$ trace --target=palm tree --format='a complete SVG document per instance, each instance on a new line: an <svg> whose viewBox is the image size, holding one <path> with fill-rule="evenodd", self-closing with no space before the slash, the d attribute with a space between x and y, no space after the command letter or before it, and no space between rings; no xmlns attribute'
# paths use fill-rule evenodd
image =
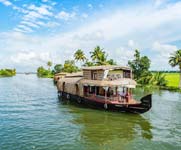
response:
<svg viewBox="0 0 181 150"><path fill-rule="evenodd" d="M84 62L86 59L86 57L84 53L81 49L79 49L74 53L74 57L76 61L80 61Z"/></svg>
<svg viewBox="0 0 181 150"><path fill-rule="evenodd" d="M87 67L94 66L96 65L91 61L90 61L87 59L85 63L82 65L86 67L89 66Z"/></svg>
<svg viewBox="0 0 181 150"><path fill-rule="evenodd" d="M47 65L49 67L49 71L51 66L52 66L52 62L50 61L49 61L48 60Z"/></svg>
<svg viewBox="0 0 181 150"><path fill-rule="evenodd" d="M169 63L172 67L179 66L180 73L180 77L179 88L181 88L181 49L180 49L176 51L170 56L169 61Z"/></svg>
<svg viewBox="0 0 181 150"><path fill-rule="evenodd" d="M117 65L116 61L115 61L112 59L111 59L106 62L110 65Z"/></svg>
<svg viewBox="0 0 181 150"><path fill-rule="evenodd" d="M94 51L90 52L92 60L96 62L97 65L107 65L108 64L107 61L107 55L105 51L102 51L104 50L99 47L101 46L96 46L98 47L95 47Z"/></svg>

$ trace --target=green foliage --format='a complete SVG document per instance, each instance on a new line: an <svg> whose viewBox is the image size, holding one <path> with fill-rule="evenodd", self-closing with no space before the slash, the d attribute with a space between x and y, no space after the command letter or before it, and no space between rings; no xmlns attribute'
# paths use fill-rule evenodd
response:
<svg viewBox="0 0 181 150"><path fill-rule="evenodd" d="M96 46L94 50L95 51L92 51L90 52L92 61L97 65L107 65L108 64L107 59L108 53L107 55L105 51L102 51L104 50L99 47L101 46Z"/></svg>
<svg viewBox="0 0 181 150"><path fill-rule="evenodd" d="M66 72L70 73L79 71L78 67L75 65L75 61L73 60L66 60L64 64L63 71Z"/></svg>
<svg viewBox="0 0 181 150"><path fill-rule="evenodd" d="M96 46L93 51L90 52L91 56L90 55L91 59L92 60L87 59L84 53L81 49L79 49L74 53L74 57L76 61L79 61L86 62L82 65L85 66L92 66L107 65L116 65L116 63L113 59L107 60L108 55L105 51L104 52L102 48L99 47L101 46Z"/></svg>
<svg viewBox="0 0 181 150"><path fill-rule="evenodd" d="M151 80L150 78L150 83L153 85L162 86L166 86L167 84L167 82L165 78L165 74L158 72L154 74L153 73Z"/></svg>
<svg viewBox="0 0 181 150"><path fill-rule="evenodd" d="M152 75L151 72L147 71L148 72L143 72L140 76L140 78L136 79L137 82L142 85L146 85L150 84L150 80L152 79Z"/></svg>
<svg viewBox="0 0 181 150"><path fill-rule="evenodd" d="M0 72L0 77L9 77L17 75L16 74L16 69L1 69Z"/></svg>
<svg viewBox="0 0 181 150"><path fill-rule="evenodd" d="M38 77L51 78L53 77L53 72L49 70L47 70L42 66L40 67L38 67L37 72Z"/></svg>
<svg viewBox="0 0 181 150"><path fill-rule="evenodd" d="M172 54L169 59L169 63L172 67L179 66L180 71L181 69L181 49L176 51L174 51L176 52Z"/></svg>
<svg viewBox="0 0 181 150"><path fill-rule="evenodd" d="M112 59L111 59L106 62L110 65L117 65L117 63Z"/></svg>
<svg viewBox="0 0 181 150"><path fill-rule="evenodd" d="M84 62L86 59L86 57L84 53L81 49L79 49L75 52L74 57L76 61L80 61Z"/></svg>
<svg viewBox="0 0 181 150"><path fill-rule="evenodd" d="M102 48L99 47L101 46L96 46L93 51L90 52L91 56L90 55L91 59L92 60L88 60L85 56L82 50L79 49L79 51L78 49L74 55L75 60L85 61L86 59L86 61L83 66L92 66L107 65L115 65L116 63L113 59L107 60L108 55L105 51L104 52Z"/></svg>
<svg viewBox="0 0 181 150"><path fill-rule="evenodd" d="M179 83L179 73L164 73L166 81L167 81L167 86L172 87L178 87Z"/></svg>
<svg viewBox="0 0 181 150"><path fill-rule="evenodd" d="M174 51L176 52L172 54L169 59L169 63L172 67L179 66L180 72L180 77L179 88L181 88L181 49L176 51Z"/></svg>
<svg viewBox="0 0 181 150"><path fill-rule="evenodd" d="M62 64L56 64L54 67L54 73L60 73L63 69L63 68Z"/></svg>
<svg viewBox="0 0 181 150"><path fill-rule="evenodd" d="M51 66L52 66L52 62L50 61L49 61L48 60L47 65L49 67L49 71Z"/></svg>
<svg viewBox="0 0 181 150"><path fill-rule="evenodd" d="M135 79L137 80L143 77L146 79L144 79L145 81L146 82L148 77L146 76L151 73L149 73L150 63L150 59L146 56L142 56L141 58L140 53L138 50L135 50L134 58L136 58L132 61L128 61L128 64L132 69L134 76Z"/></svg>
<svg viewBox="0 0 181 150"><path fill-rule="evenodd" d="M143 75L142 76L142 77L137 80L137 82L143 85L158 86L165 86L167 85L167 81L165 77L165 74L164 74L160 72L154 73L148 72Z"/></svg>
<svg viewBox="0 0 181 150"><path fill-rule="evenodd" d="M94 66L96 65L92 62L88 60L86 60L85 64L82 66L88 66L86 67Z"/></svg>
<svg viewBox="0 0 181 150"><path fill-rule="evenodd" d="M133 71L134 77L137 81L139 84L144 85L161 86L166 86L167 82L165 78L165 75L163 73L159 72L153 74L149 71L150 65L151 62L147 56L142 56L141 58L140 53L138 50L135 50L134 58L136 58L132 61L128 61L129 66L131 67Z"/></svg>

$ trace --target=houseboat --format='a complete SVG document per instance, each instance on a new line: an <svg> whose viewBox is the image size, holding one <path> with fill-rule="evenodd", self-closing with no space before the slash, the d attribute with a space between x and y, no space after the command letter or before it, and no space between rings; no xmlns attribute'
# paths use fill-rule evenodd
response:
<svg viewBox="0 0 181 150"><path fill-rule="evenodd" d="M144 96L140 101L134 100L132 93L132 89L136 87L136 82L132 78L132 70L128 67L107 65L105 66L98 66L86 67L82 68L82 73L69 74L65 74L60 77L56 76L56 80L58 92L58 96L60 100L64 100L95 108L108 110L113 111L125 112L134 113L142 113L146 112L150 109L152 105L152 101L151 94Z"/></svg>

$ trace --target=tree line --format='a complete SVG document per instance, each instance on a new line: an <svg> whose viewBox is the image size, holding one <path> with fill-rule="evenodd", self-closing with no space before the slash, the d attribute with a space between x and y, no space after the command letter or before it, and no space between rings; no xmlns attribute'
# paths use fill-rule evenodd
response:
<svg viewBox="0 0 181 150"><path fill-rule="evenodd" d="M38 67L37 71L37 75L40 77L51 77L55 74L60 72L64 72L71 73L80 71L80 69L76 64L76 62L81 62L83 63L82 66L91 66L108 65L116 65L116 62L112 59L108 59L108 55L100 46L96 46L93 51L90 52L90 59L88 59L85 55L84 51L80 49L77 50L74 54L74 60L65 60L64 64L56 64L51 71L50 69L52 66L52 62L50 61L47 62L48 69L47 69L42 66Z"/></svg>
<svg viewBox="0 0 181 150"><path fill-rule="evenodd" d="M96 46L93 50L89 52L90 56L90 59L86 56L83 50L79 49L74 53L74 60L66 60L63 65L61 64L56 64L51 71L50 67L51 68L52 67L52 63L51 61L47 62L48 69L47 69L42 66L37 69L37 73L39 77L53 77L54 74L61 72L66 72L70 73L80 71L80 67L77 67L76 62L81 62L83 67L84 66L91 66L110 65L114 65L118 64L113 60L115 59L108 59L108 55L104 50L104 49L99 46ZM166 86L167 82L165 79L165 76L163 71L150 71L150 67L151 61L147 56L141 56L140 51L136 49L135 51L134 58L133 60L129 60L128 62L128 66L131 67L131 68L133 72L134 78L139 84L144 85L149 85ZM168 61L169 64L173 67L179 66L180 78L179 88L180 86L181 88L181 50L177 50L172 54L171 55Z"/></svg>
<svg viewBox="0 0 181 150"><path fill-rule="evenodd" d="M0 77L9 77L17 75L16 74L16 69L0 69Z"/></svg>

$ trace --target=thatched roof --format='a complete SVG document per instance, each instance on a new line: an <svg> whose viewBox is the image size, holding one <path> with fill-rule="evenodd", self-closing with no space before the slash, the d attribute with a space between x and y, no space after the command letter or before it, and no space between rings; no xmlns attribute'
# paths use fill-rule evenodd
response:
<svg viewBox="0 0 181 150"><path fill-rule="evenodd" d="M64 72L60 72L60 73L55 74L55 76L59 76L72 77L82 77L83 76L83 72L79 72L71 73Z"/></svg>
<svg viewBox="0 0 181 150"><path fill-rule="evenodd" d="M84 85L97 86L106 86L110 87L121 86L133 88L135 88L136 84L136 83L137 82L132 79L126 78L123 78L119 79L110 81L102 80L103 81L99 80L91 80L83 79L78 82L82 84Z"/></svg>
<svg viewBox="0 0 181 150"><path fill-rule="evenodd" d="M63 82L67 83L74 84L78 83L82 78L83 77L75 77L73 78L62 78L58 80L58 83L63 83Z"/></svg>
<svg viewBox="0 0 181 150"><path fill-rule="evenodd" d="M78 72L74 73L70 73L65 76L67 77L83 77L83 72Z"/></svg>
<svg viewBox="0 0 181 150"><path fill-rule="evenodd" d="M135 88L136 84L136 82L132 79L127 78L123 78L115 80L110 81L104 80L100 81L102 80L90 80L84 79L81 77L77 77L73 78L63 78L59 80L58 79L58 83L62 83L64 82L70 84L80 84L94 86L103 86L101 87L105 86L112 87L119 86L117 87L122 86L131 88Z"/></svg>
<svg viewBox="0 0 181 150"><path fill-rule="evenodd" d="M61 73L57 73L53 76L64 76L68 74L69 73L63 72L59 72Z"/></svg>
<svg viewBox="0 0 181 150"><path fill-rule="evenodd" d="M118 69L131 70L129 67L125 66L111 65L101 65L103 66L98 66L84 67L81 69L86 70L113 70Z"/></svg>

